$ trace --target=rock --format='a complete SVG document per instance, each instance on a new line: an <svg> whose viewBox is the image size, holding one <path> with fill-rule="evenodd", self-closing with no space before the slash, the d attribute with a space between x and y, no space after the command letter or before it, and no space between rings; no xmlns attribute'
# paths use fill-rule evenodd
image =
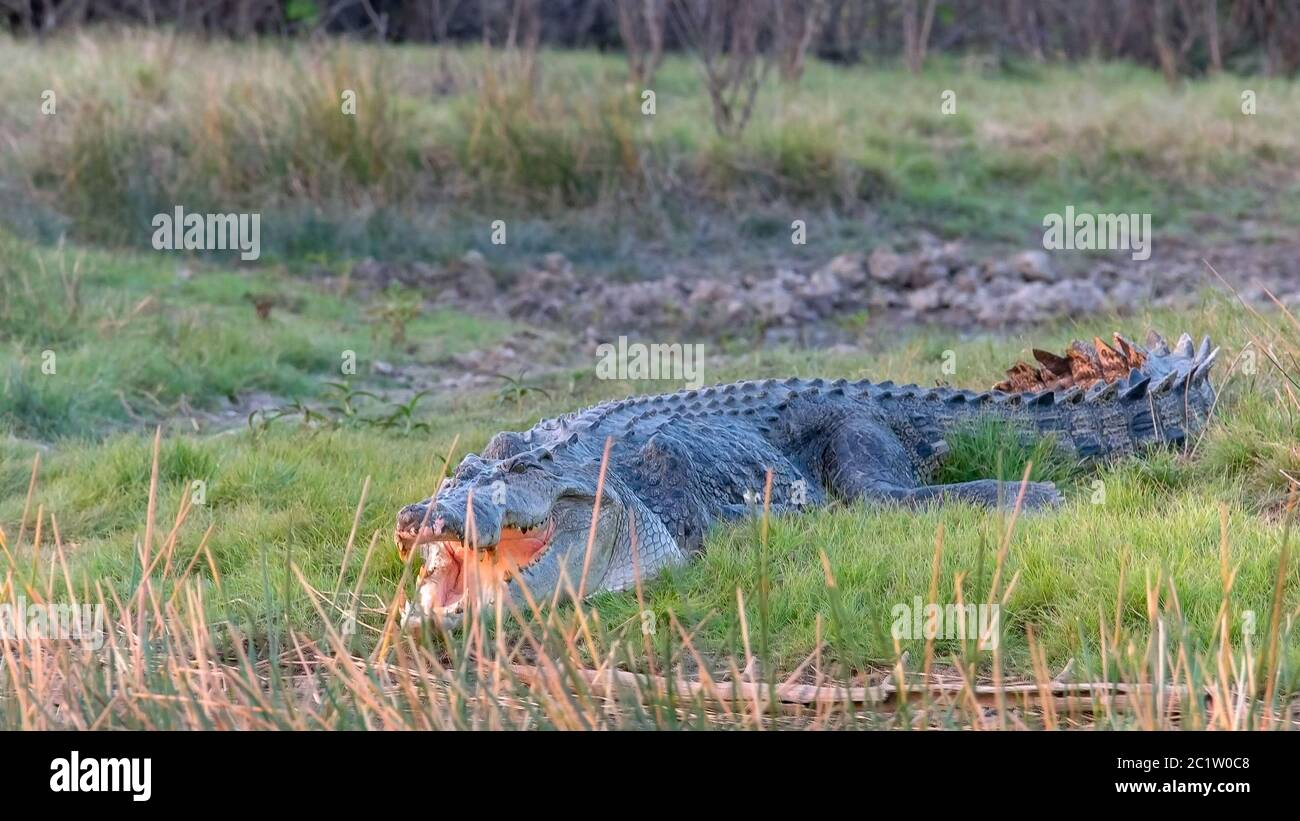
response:
<svg viewBox="0 0 1300 821"><path fill-rule="evenodd" d="M923 249L934 248L941 245L939 238L930 232L924 230L920 230L915 233L913 238L919 248Z"/></svg>
<svg viewBox="0 0 1300 821"><path fill-rule="evenodd" d="M958 269L968 262L964 248L960 241L950 241L942 245L933 260L944 265L951 270Z"/></svg>
<svg viewBox="0 0 1300 821"><path fill-rule="evenodd" d="M1241 298L1247 302L1255 304L1259 304L1272 303L1268 296L1268 289L1262 284L1255 282L1238 289ZM1177 295L1173 295L1175 299Z"/></svg>
<svg viewBox="0 0 1300 821"><path fill-rule="evenodd" d="M947 265L936 262L929 262L915 267L908 283L915 288L919 288L947 281L949 270Z"/></svg>
<svg viewBox="0 0 1300 821"><path fill-rule="evenodd" d="M491 300L497 295L497 284L491 273L485 269L475 269L471 268L464 271L453 280L455 291L462 300L474 303L479 303Z"/></svg>
<svg viewBox="0 0 1300 821"><path fill-rule="evenodd" d="M985 281L1006 280L1018 277L1018 272L1010 260L1004 259L997 259L993 260L986 260L980 267L981 276Z"/></svg>
<svg viewBox="0 0 1300 821"><path fill-rule="evenodd" d="M872 293L868 301L868 306L872 308L893 308L905 304L905 299L902 291L891 288L877 288Z"/></svg>
<svg viewBox="0 0 1300 821"><path fill-rule="evenodd" d="M969 295L977 292L983 286L979 268L975 266L966 266L951 278L951 286L956 292Z"/></svg>
<svg viewBox="0 0 1300 821"><path fill-rule="evenodd" d="M1046 252L1041 250L1027 250L1016 255L1012 258L1011 263L1016 272L1026 281L1033 282L1050 282L1056 280L1057 276L1051 265L1050 260Z"/></svg>
<svg viewBox="0 0 1300 821"><path fill-rule="evenodd" d="M567 324L576 324L578 309L590 305L590 300L580 297L583 291L570 267L556 266L551 268L530 269L521 273L507 296L506 306L509 316L539 321L563 322Z"/></svg>
<svg viewBox="0 0 1300 821"><path fill-rule="evenodd" d="M795 298L780 281L768 280L757 285L751 293L752 305L760 320L765 325L783 324L794 318Z"/></svg>
<svg viewBox="0 0 1300 821"><path fill-rule="evenodd" d="M964 263L964 254L960 242L950 242L941 244L928 244L923 246L916 256L919 265L938 265L943 267L945 271L958 268Z"/></svg>
<svg viewBox="0 0 1300 821"><path fill-rule="evenodd" d="M892 283L897 281L903 268L903 258L884 245L873 250L868 260L869 274L873 280L885 283Z"/></svg>
<svg viewBox="0 0 1300 821"><path fill-rule="evenodd" d="M763 336L763 341L765 345L776 346L787 346L796 345L800 340L799 330L794 327L782 327L778 326L765 329Z"/></svg>
<svg viewBox="0 0 1300 821"><path fill-rule="evenodd" d="M942 317L943 324L949 328L965 328L975 323L975 305L968 299L962 299L948 306Z"/></svg>
<svg viewBox="0 0 1300 821"><path fill-rule="evenodd" d="M986 294L980 294L975 297L971 304L971 309L977 322L982 325L990 327L998 327L1008 322L1006 301Z"/></svg>
<svg viewBox="0 0 1300 821"><path fill-rule="evenodd" d="M1101 312L1105 307L1106 299L1105 294L1099 286L1089 280L1083 279L1073 279L1057 283L1048 287L1048 293L1054 309L1054 315L1079 315Z"/></svg>
<svg viewBox="0 0 1300 821"><path fill-rule="evenodd" d="M687 301L689 305L688 312L699 318L696 323L705 332L722 330L740 320L751 310L743 293L733 283L714 279L705 279L692 284Z"/></svg>
<svg viewBox="0 0 1300 821"><path fill-rule="evenodd" d="M1048 285L1036 282L1024 285L1006 298L1004 322L1033 322L1068 315L1072 316L1098 312L1105 308L1106 300L1104 292L1095 284L1087 280L1073 279Z"/></svg>
<svg viewBox="0 0 1300 821"><path fill-rule="evenodd" d="M946 283L935 283L926 287L913 291L907 295L907 306L919 314L931 312L948 305L950 288Z"/></svg>
<svg viewBox="0 0 1300 821"><path fill-rule="evenodd" d="M992 297L1006 297L1023 287L1025 284L1014 278L1004 278L992 280L984 284L980 290L981 294Z"/></svg>
<svg viewBox="0 0 1300 821"><path fill-rule="evenodd" d="M801 302L801 307L814 318L821 319L831 317L844 305L849 301L845 287L839 279L825 270L818 270L793 289Z"/></svg>
<svg viewBox="0 0 1300 821"><path fill-rule="evenodd" d="M546 254L543 258L543 266L546 271L559 274L559 273L572 274L573 270L572 265L562 253L554 252Z"/></svg>
<svg viewBox="0 0 1300 821"><path fill-rule="evenodd" d="M843 293L844 287L840 280L832 274L823 270L815 272L800 284L799 291L802 295L808 298L816 298L833 299L838 297Z"/></svg>
<svg viewBox="0 0 1300 821"><path fill-rule="evenodd" d="M862 255L858 254L842 254L834 258L813 276L820 274L833 277L847 286L855 286L864 284L867 280L868 276Z"/></svg>
<svg viewBox="0 0 1300 821"><path fill-rule="evenodd" d="M1116 266L1108 263L1102 263L1089 271L1089 278L1101 286L1106 287L1122 280L1121 272Z"/></svg>
<svg viewBox="0 0 1300 821"><path fill-rule="evenodd" d="M1149 296L1148 289L1143 287L1132 281L1121 279L1112 286L1107 294L1107 300L1112 308L1122 311L1130 310L1135 306L1142 304Z"/></svg>
<svg viewBox="0 0 1300 821"><path fill-rule="evenodd" d="M735 288L728 283L714 279L704 279L693 284L688 299L691 304L718 303L733 299Z"/></svg>

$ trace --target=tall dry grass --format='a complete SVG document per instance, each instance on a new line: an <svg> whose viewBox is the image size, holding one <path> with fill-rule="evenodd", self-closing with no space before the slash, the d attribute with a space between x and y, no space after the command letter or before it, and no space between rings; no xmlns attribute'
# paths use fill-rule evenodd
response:
<svg viewBox="0 0 1300 821"><path fill-rule="evenodd" d="M1005 676L997 643L973 638L954 659L936 658L930 641L921 660L902 655L869 675L853 675L823 657L824 642L793 670L779 672L765 663L765 600L773 589L765 574L758 588L760 623L747 623L744 595L737 590L744 653L732 659L704 658L692 639L695 626L671 618L656 631L602 623L596 611L583 605L532 600L523 609L502 602L470 613L461 632L415 638L396 629L410 566L387 602L367 601L359 593L380 541L378 532L361 551L354 526L334 591L312 586L294 562L263 567L266 597L307 596L320 620L313 625L271 622L263 643L212 615L222 578L205 533L196 541L181 536L192 505L184 498L172 523L156 521L161 433L155 435L148 512L137 547L134 591L123 597L102 580L76 580L74 546L64 543L55 514L40 507L25 511L16 537L0 533L5 568L0 604L91 603L105 613L103 643L32 637L0 640L0 721L10 729L344 729L896 728L1049 729L1088 727L1135 729L1276 729L1300 727L1297 705L1279 687L1280 646L1295 636L1280 606L1290 558L1289 526L1282 539L1277 591L1259 646L1229 639L1229 599L1235 575L1225 508L1219 558L1224 592L1213 647L1199 652L1188 643L1173 578L1158 573L1144 579L1145 601L1129 602L1117 596L1113 617L1101 619L1101 678L1074 682L1070 669L1053 671L1029 632L1034 675L1016 681ZM1019 499L1001 536L988 603L1006 602L1020 580L1006 565L1019 513ZM842 617L835 575L824 552L821 556L832 607L824 629L830 638ZM945 537L936 533L930 600L935 600ZM1125 629L1121 613L1134 606L1146 609L1144 629ZM341 584L354 560L362 562L352 591ZM39 456L31 465L29 508L39 481ZM766 551L766 502L757 549ZM959 606L964 602L960 575L952 592Z"/></svg>
<svg viewBox="0 0 1300 821"><path fill-rule="evenodd" d="M207 42L163 32L129 30L58 37L49 42L0 41L11 70L0 75L0 150L10 172L92 238L118 240L176 202L207 210L340 209L351 215L376 208L467 208L536 213L540 205L559 211L614 202L662 206L667 213L701 205L749 209L778 200L852 210L865 201L924 218L978 216L986 231L999 220L1036 228L1043 209L1067 197L1129 211L1140 205L1173 218L1178 211L1227 206L1243 208L1290 184L1300 145L1290 124L1300 106L1295 84L1251 78L1259 110L1248 117L1241 112L1242 79L1213 77L1171 93L1155 74L1115 64L1043 69L1005 76L967 71L957 63L934 67L935 76L814 64L798 87L764 87L746 133L724 140L711 131L708 96L687 59L669 59L656 75L657 113L644 116L640 89L629 87L622 62L612 55L542 52L537 76L503 70L497 56L482 49L390 48L336 41L285 44ZM954 116L940 115L936 89L951 87L961 102ZM57 95L58 115L45 117L35 103L47 89ZM355 93L356 115L344 113L344 93Z"/></svg>

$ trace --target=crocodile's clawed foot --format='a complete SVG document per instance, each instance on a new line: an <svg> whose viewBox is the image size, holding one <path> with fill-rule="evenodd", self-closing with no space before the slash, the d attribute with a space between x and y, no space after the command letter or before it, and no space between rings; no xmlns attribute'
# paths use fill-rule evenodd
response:
<svg viewBox="0 0 1300 821"><path fill-rule="evenodd" d="M1046 510L1058 507L1064 502L1064 497L1053 482L1028 482L1024 489L1024 494L1021 504L1021 509L1027 511ZM1014 504L1017 495L1012 495L1008 501L1008 505ZM1014 487L1015 494L1019 494L1020 490L1018 485Z"/></svg>
<svg viewBox="0 0 1300 821"><path fill-rule="evenodd" d="M909 490L903 495L894 497L912 504L920 505L953 501L964 501L989 508L1013 509L1019 497L1021 510L1044 510L1059 506L1063 501L1063 496L1052 482L1030 482L1025 485L1023 498L1020 497L1021 487L1020 482L1001 482L990 479L951 484L925 486Z"/></svg>
<svg viewBox="0 0 1300 821"><path fill-rule="evenodd" d="M972 500L983 503L990 508L1000 508L1007 511L1015 509L1019 500L1019 509L1023 512L1046 511L1060 506L1064 502L1064 498L1054 482L1024 482L1022 495L1022 483L1013 481L1001 482L989 480L985 482L972 482Z"/></svg>

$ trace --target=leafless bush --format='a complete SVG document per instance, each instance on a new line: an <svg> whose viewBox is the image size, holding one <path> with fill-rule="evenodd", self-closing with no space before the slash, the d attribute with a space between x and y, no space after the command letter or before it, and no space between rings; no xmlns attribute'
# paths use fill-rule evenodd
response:
<svg viewBox="0 0 1300 821"><path fill-rule="evenodd" d="M823 31L819 39L818 49L821 54L847 62L858 62L866 48L869 18L869 0L830 0Z"/></svg>
<svg viewBox="0 0 1300 821"><path fill-rule="evenodd" d="M1177 84L1183 73L1188 54L1200 35L1206 33L1203 23L1203 17L1198 17L1188 0L1156 0L1149 9L1152 19L1152 39L1159 65L1167 83L1172 86Z"/></svg>
<svg viewBox="0 0 1300 821"><path fill-rule="evenodd" d="M774 6L777 14L776 29L777 42L776 46L781 77L788 82L798 81L803 74L808 49L819 35L825 20L827 8L826 0L778 0Z"/></svg>
<svg viewBox="0 0 1300 821"><path fill-rule="evenodd" d="M752 115L757 93L770 71L772 63L770 51L773 38L770 26L775 17L774 0L673 0L674 15L682 40L697 58L702 70L711 103L714 125L720 135L734 137L742 132Z"/></svg>
<svg viewBox="0 0 1300 821"><path fill-rule="evenodd" d="M482 0L482 42L491 54L495 46L500 45L493 61L492 70L501 74L507 81L529 88L536 88L538 81L538 56L541 32L540 0Z"/></svg>
<svg viewBox="0 0 1300 821"><path fill-rule="evenodd" d="M1300 69L1300 7L1292 0L1237 0L1232 15L1234 21L1251 40L1262 44L1264 55L1264 71L1270 75L1293 74Z"/></svg>
<svg viewBox="0 0 1300 821"><path fill-rule="evenodd" d="M618 30L624 46L631 82L639 86L651 85L655 73L663 60L666 0L614 0L617 14Z"/></svg>
<svg viewBox="0 0 1300 821"><path fill-rule="evenodd" d="M410 29L424 39L437 43L447 42L450 23L462 6L463 0L425 0L425 2L411 4L407 10L410 17L409 23Z"/></svg>
<svg viewBox="0 0 1300 821"><path fill-rule="evenodd" d="M904 0L903 7L904 51L906 64L911 72L919 73L923 67L935 14L936 0L927 0L923 15L919 15L917 0Z"/></svg>
<svg viewBox="0 0 1300 821"><path fill-rule="evenodd" d="M726 37L756 22L762 29L759 41L786 79L796 79L808 53L853 63L867 57L900 57L911 70L919 70L928 52L988 54L1037 60L1128 59L1181 78L1224 69L1282 75L1300 71L1300 3L1295 0L943 0L684 0L318 0L288 3L266 0L0 0L0 29L26 37L94 25L139 25L226 37L347 35L390 41L415 42L473 41L486 26L498 45L514 36L518 51L526 58L530 36L548 44L628 49L631 74L650 78L663 55L693 45L675 26L666 25L675 5L692 6L696 18L722 17Z"/></svg>

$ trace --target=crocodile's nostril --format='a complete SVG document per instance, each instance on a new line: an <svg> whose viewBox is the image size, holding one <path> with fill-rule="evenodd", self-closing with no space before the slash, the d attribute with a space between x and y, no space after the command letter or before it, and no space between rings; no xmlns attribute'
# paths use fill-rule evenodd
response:
<svg viewBox="0 0 1300 821"><path fill-rule="evenodd" d="M400 510L397 517L397 522L398 528L403 530L418 526L423 523L426 511L426 505L416 503L405 507Z"/></svg>

